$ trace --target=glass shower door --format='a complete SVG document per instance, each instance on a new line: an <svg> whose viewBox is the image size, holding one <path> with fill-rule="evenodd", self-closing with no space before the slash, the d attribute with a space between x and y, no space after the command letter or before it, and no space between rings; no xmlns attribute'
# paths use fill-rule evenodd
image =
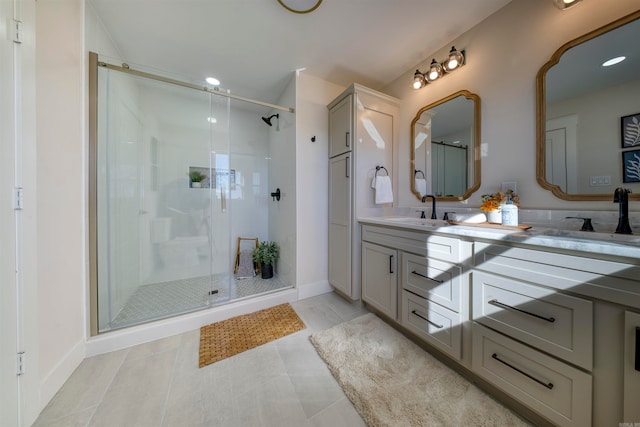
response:
<svg viewBox="0 0 640 427"><path fill-rule="evenodd" d="M229 299L231 278L228 197L228 167L224 167L224 158L228 159L229 100L208 93L107 69L99 68L98 91L98 174L98 328L100 332L192 311Z"/></svg>

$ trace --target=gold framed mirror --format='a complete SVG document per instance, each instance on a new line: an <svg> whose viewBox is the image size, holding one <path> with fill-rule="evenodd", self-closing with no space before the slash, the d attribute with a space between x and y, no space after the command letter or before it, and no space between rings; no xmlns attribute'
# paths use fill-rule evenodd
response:
<svg viewBox="0 0 640 427"><path fill-rule="evenodd" d="M623 123L626 118L640 115L640 47L637 43L640 32L640 10L568 42L559 48L536 74L536 177L539 184L560 199L575 201L612 200L615 187L626 187L632 189L629 199L640 200L640 179L636 181L634 175L640 172L630 169L629 159L640 159L640 140L625 147ZM604 66L605 61L622 56L627 58L613 66Z"/></svg>
<svg viewBox="0 0 640 427"><path fill-rule="evenodd" d="M411 123L410 166L410 181L411 191L420 201L425 194L433 194L441 201L458 201L468 199L480 186L481 176L480 153L480 97L466 90L461 90L420 109Z"/></svg>

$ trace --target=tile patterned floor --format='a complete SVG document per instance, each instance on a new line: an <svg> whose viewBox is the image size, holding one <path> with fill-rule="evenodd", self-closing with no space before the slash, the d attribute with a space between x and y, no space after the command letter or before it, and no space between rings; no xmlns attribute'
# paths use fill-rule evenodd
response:
<svg viewBox="0 0 640 427"><path fill-rule="evenodd" d="M210 305L222 304L230 301L279 290L290 286L276 275L272 278L265 280L259 276L239 280L226 274L219 274L151 284L139 287L111 323L110 328L103 328L100 332L106 331L167 317L167 314L176 315L206 308ZM218 290L215 295L207 296L212 289Z"/></svg>
<svg viewBox="0 0 640 427"><path fill-rule="evenodd" d="M336 427L365 425L308 340L310 334L367 313L359 304L352 304L333 293L328 293L291 304L308 327L304 330L200 369L198 365L199 331L194 331L114 352L85 359L44 410L34 425L38 427L87 426L131 427L162 426L219 426L228 427L249 426Z"/></svg>

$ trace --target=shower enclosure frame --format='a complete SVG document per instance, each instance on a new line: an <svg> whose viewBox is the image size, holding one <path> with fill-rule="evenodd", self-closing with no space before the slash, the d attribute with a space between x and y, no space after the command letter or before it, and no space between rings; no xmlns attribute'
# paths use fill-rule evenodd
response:
<svg viewBox="0 0 640 427"><path fill-rule="evenodd" d="M89 52L89 62L88 91L89 101L88 128L89 132L88 138L88 236L89 242L88 246L89 264L89 331L91 336L99 335L98 312L98 169L98 72L100 67L133 75L140 77L193 89L215 95L255 104L277 110L294 113L295 109L252 99L221 91L217 88L194 84L130 68L130 66L124 63L120 66L100 61L96 52Z"/></svg>

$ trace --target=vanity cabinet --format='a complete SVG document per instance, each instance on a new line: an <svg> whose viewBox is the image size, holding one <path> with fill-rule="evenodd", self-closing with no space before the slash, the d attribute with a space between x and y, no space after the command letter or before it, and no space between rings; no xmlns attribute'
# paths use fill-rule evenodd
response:
<svg viewBox="0 0 640 427"><path fill-rule="evenodd" d="M379 310L381 312L393 319L397 318L398 307L397 300L397 269L398 251L394 249L366 242L362 242L362 300Z"/></svg>
<svg viewBox="0 0 640 427"><path fill-rule="evenodd" d="M380 215L383 209L392 205L375 205L374 190L370 187L378 166L385 167L384 172L393 177L394 149L398 139L398 128L399 100L356 84L353 84L328 105L329 117L329 232L328 279L333 288L345 297L355 300L361 299L361 260L360 229L356 218L361 216Z"/></svg>
<svg viewBox="0 0 640 427"><path fill-rule="evenodd" d="M463 359L463 324L468 318L468 273L466 267L471 260L472 244L459 239L391 228L362 225L362 287L363 301L385 314L422 339L458 361ZM396 265L391 260L400 258L399 284L395 274L387 271ZM397 307L396 312L386 307ZM395 301L401 302L396 306L392 306Z"/></svg>
<svg viewBox="0 0 640 427"><path fill-rule="evenodd" d="M420 256L409 253L402 252L402 325L457 360L462 360L462 325L465 320L463 316L468 310L462 310L462 298L466 276L461 265L457 263L446 262L429 256L427 250L427 256ZM452 247L460 242L449 238Z"/></svg>
<svg viewBox="0 0 640 427"><path fill-rule="evenodd" d="M636 323L640 327L640 315L627 307L640 308L640 266L623 262L527 248L477 242L472 282L473 344L472 369L476 374L495 385L556 424L564 426L615 425L621 422L638 422L638 394L640 390L640 374L634 367L637 352L634 332Z"/></svg>
<svg viewBox="0 0 640 427"><path fill-rule="evenodd" d="M625 311L624 342L624 364L623 368L624 378L624 394L623 421L630 422L640 420L640 312Z"/></svg>
<svg viewBox="0 0 640 427"><path fill-rule="evenodd" d="M472 277L473 348L472 367L477 374L520 400L557 424L579 426L591 425L591 403L592 393L593 313L592 303L588 300L550 291L533 283L528 283L519 275L509 278L474 270ZM527 278L535 280L535 276L529 273Z"/></svg>
<svg viewBox="0 0 640 427"><path fill-rule="evenodd" d="M467 229L433 227L433 231L416 226L403 226L391 219L362 218L362 246L375 248L374 252L363 251L363 301L385 314L407 332L429 344L452 361L451 365L480 384L488 383L537 414L539 423L563 426L583 426L632 425L640 420L640 262L634 257L598 253L598 244L569 249L563 237L537 245L525 235L522 241L510 242L500 233L492 240L484 230L476 236ZM398 257L397 282L384 277L382 263L388 264L390 254ZM392 313L394 287L397 292L397 317Z"/></svg>

